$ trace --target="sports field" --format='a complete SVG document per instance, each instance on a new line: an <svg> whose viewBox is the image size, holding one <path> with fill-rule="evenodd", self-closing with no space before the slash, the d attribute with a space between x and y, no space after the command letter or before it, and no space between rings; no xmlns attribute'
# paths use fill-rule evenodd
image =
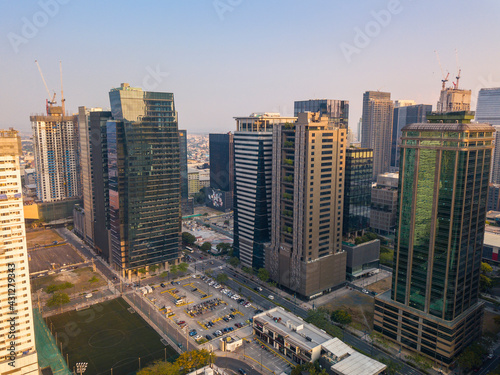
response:
<svg viewBox="0 0 500 375"><path fill-rule="evenodd" d="M47 318L47 325L52 328L53 334L57 333L58 346L62 344L64 359L68 354L70 370L73 370L76 362L89 362L85 375L133 375L138 369L157 359L175 360L178 356L174 349L163 344L159 335L136 313L129 306L122 298L117 299L94 305L87 309L79 311L74 311Z"/></svg>

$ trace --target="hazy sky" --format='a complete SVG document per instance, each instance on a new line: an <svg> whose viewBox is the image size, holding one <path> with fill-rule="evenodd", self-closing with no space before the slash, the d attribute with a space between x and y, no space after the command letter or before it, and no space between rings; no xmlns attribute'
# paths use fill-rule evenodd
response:
<svg viewBox="0 0 500 375"><path fill-rule="evenodd" d="M24 131L30 130L29 114L44 112L47 94L34 61L39 60L50 90L60 91L59 60L63 61L64 89L67 110L74 112L81 106L109 108L108 90L124 82L153 91L173 92L180 126L191 132L223 132L234 130L234 116L245 116L253 112L280 112L285 115L293 114L293 101L316 98L345 99L350 101L350 126L355 126L361 114L363 92L369 90L390 91L393 99L411 99L435 106L441 85L441 74L434 50L438 50L444 69L456 76L455 48L462 71L460 87L472 89L474 98L479 88L500 86L500 22L500 2L496 0L476 1L386 0L382 1L272 0L218 0L108 1L54 0L26 1L2 0L0 4L0 128L12 127Z"/></svg>

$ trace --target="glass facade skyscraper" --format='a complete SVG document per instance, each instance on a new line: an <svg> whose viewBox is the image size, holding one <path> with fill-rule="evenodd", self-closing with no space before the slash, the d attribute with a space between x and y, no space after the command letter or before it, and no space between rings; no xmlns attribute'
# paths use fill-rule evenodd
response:
<svg viewBox="0 0 500 375"><path fill-rule="evenodd" d="M469 123L473 116L469 111L428 116L429 123L418 123L403 127L398 203L392 287L392 291L376 296L374 329L410 348L448 365L470 343L480 335L481 329L482 305L478 300L481 257L485 224L488 185L494 128L486 124Z"/></svg>
<svg viewBox="0 0 500 375"><path fill-rule="evenodd" d="M337 127L348 128L349 105L349 101L345 100L321 99L310 99L312 100L294 101L294 116L297 117L299 113L310 112L319 112L320 116L324 115L328 116L333 125Z"/></svg>
<svg viewBox="0 0 500 375"><path fill-rule="evenodd" d="M343 223L343 235L347 236L351 234L357 235L357 232L364 230L370 226L370 212L373 164L373 150L366 148L346 148L345 171L344 200Z"/></svg>
<svg viewBox="0 0 500 375"><path fill-rule="evenodd" d="M111 263L117 269L130 275L133 271L153 265L165 265L178 259L180 248L180 170L179 137L173 93L147 92L122 84L122 87L109 91L113 119L107 122L107 138L111 243Z"/></svg>

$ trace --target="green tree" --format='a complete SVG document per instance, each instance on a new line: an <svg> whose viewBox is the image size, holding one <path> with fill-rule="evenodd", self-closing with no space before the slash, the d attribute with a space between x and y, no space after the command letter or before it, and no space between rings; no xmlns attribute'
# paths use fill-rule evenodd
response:
<svg viewBox="0 0 500 375"><path fill-rule="evenodd" d="M188 264L183 262L178 265L178 269L181 273L185 273L188 269Z"/></svg>
<svg viewBox="0 0 500 375"><path fill-rule="evenodd" d="M237 267L240 263L239 259L236 257L231 257L229 260L229 264L234 267Z"/></svg>
<svg viewBox="0 0 500 375"><path fill-rule="evenodd" d="M188 232L182 232L182 243L187 246L192 246L196 241L196 237L190 233Z"/></svg>
<svg viewBox="0 0 500 375"><path fill-rule="evenodd" d="M486 274L492 272L493 268L492 270L492 266L485 262L481 262L481 273Z"/></svg>
<svg viewBox="0 0 500 375"><path fill-rule="evenodd" d="M163 271L160 275L160 277L164 278L168 276L169 272L167 271Z"/></svg>
<svg viewBox="0 0 500 375"><path fill-rule="evenodd" d="M331 319L335 322L336 322L342 325L346 325L351 323L352 321L352 317L347 311L340 309L333 311L331 315Z"/></svg>
<svg viewBox="0 0 500 375"><path fill-rule="evenodd" d="M201 245L200 249L203 251L207 252L211 249L212 245L210 242L205 242Z"/></svg>
<svg viewBox="0 0 500 375"><path fill-rule="evenodd" d="M93 276L89 281L89 283L94 283L100 281L98 280L100 279L95 276Z"/></svg>
<svg viewBox="0 0 500 375"><path fill-rule="evenodd" d="M309 362L297 366L292 370L291 375L299 375L303 374L316 375L326 375L328 374L326 370L327 369L321 369L317 360L313 363Z"/></svg>
<svg viewBox="0 0 500 375"><path fill-rule="evenodd" d="M220 243L216 245L216 249L222 254L224 254L228 252L231 247L231 245L227 243Z"/></svg>
<svg viewBox="0 0 500 375"><path fill-rule="evenodd" d="M169 272L175 277L179 271L178 266L176 264L172 264L171 266L170 264L170 268Z"/></svg>
<svg viewBox="0 0 500 375"><path fill-rule="evenodd" d="M58 292L53 295L47 302L47 306L51 307L54 306L61 306L70 302L70 298L67 294L62 292Z"/></svg>
<svg viewBox="0 0 500 375"><path fill-rule="evenodd" d="M180 374L185 374L191 371L198 369L207 365L215 360L215 355L204 348L200 350L195 350L187 352L182 353L177 359L175 363L180 369Z"/></svg>
<svg viewBox="0 0 500 375"><path fill-rule="evenodd" d="M216 278L216 281L221 284L227 282L228 278L227 274L223 273L219 273Z"/></svg>
<svg viewBox="0 0 500 375"><path fill-rule="evenodd" d="M397 362L392 359L383 357L379 357L378 360L379 361L387 366L386 373L389 375L396 375L402 368L402 364L401 364Z"/></svg>
<svg viewBox="0 0 500 375"><path fill-rule="evenodd" d="M153 273L160 268L160 266L155 264L154 265L150 265L149 268L149 272L152 272Z"/></svg>
<svg viewBox="0 0 500 375"><path fill-rule="evenodd" d="M317 309L312 309L308 310L307 314L306 321L327 332L330 336L339 338L342 337L342 330L338 327L331 323L329 316L329 311L323 308L319 308Z"/></svg>
<svg viewBox="0 0 500 375"><path fill-rule="evenodd" d="M481 291L488 291L492 286L492 279L487 276L483 274L480 274L480 287Z"/></svg>
<svg viewBox="0 0 500 375"><path fill-rule="evenodd" d="M258 275L259 279L263 281L263 282L267 282L268 278L269 280L270 274L269 276L269 271L264 268L260 268L258 271Z"/></svg>
<svg viewBox="0 0 500 375"><path fill-rule="evenodd" d="M143 266L142 268L138 269L138 273L145 274L146 272L146 270Z"/></svg>
<svg viewBox="0 0 500 375"><path fill-rule="evenodd" d="M180 369L177 363L172 363L161 361L157 361L140 370L135 374L140 375L176 375L180 373Z"/></svg>
<svg viewBox="0 0 500 375"><path fill-rule="evenodd" d="M482 362L482 357L487 354L487 350L478 342L474 342L464 350L458 358L458 363L463 370L467 371L481 366Z"/></svg>

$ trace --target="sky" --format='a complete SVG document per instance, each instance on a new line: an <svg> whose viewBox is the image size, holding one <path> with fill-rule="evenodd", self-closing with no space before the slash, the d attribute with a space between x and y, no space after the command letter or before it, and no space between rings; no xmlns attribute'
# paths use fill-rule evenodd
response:
<svg viewBox="0 0 500 375"><path fill-rule="evenodd" d="M314 0L192 0L136 1L50 0L28 1L2 0L0 4L0 128L14 128L23 132L31 131L29 115L43 113L48 96L35 63L39 62L51 93L56 92L56 102L60 99L59 61L62 61L64 92L67 111L76 112L79 106L109 108L108 91L124 82L151 91L173 92L180 128L192 133L229 132L235 129L234 116L246 116L253 112L279 112L284 115L293 115L293 101L320 98L350 100L349 126L355 128L361 114L363 92L371 90L389 91L393 100L412 99L419 103L436 105L441 85L442 73L434 51L438 51L444 73L450 72L450 86L460 67L461 71L460 87L473 90L473 110L479 88L500 86L500 22L500 3L496 0L469 1L393 0L352 1Z"/></svg>

